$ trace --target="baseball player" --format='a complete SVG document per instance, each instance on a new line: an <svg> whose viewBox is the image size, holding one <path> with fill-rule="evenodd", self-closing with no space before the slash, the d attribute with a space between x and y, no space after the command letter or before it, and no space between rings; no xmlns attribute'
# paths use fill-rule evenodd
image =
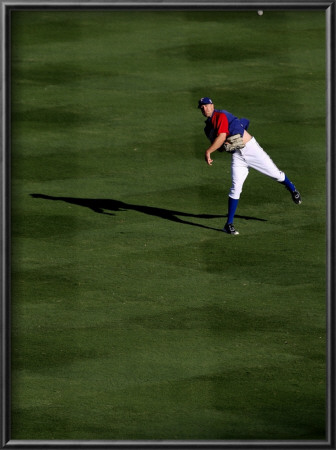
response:
<svg viewBox="0 0 336 450"><path fill-rule="evenodd" d="M278 169L267 153L263 150L254 137L248 133L249 120L244 118L240 119L227 111L215 109L212 99L203 96L198 103L198 107L206 118L204 131L211 144L205 153L205 159L208 165L212 166L211 154L215 151L226 151L232 154L231 172L232 182L231 188L229 192L228 207L228 217L225 225L223 231L229 234L235 235L239 234L233 225L234 217L242 190L245 181L249 172L250 167L268 176L282 184L288 189L295 204L301 204L301 197L294 184L290 181L285 173Z"/></svg>

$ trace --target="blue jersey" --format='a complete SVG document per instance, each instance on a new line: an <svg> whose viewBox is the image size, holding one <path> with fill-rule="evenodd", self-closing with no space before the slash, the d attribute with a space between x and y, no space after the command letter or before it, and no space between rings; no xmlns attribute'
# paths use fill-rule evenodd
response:
<svg viewBox="0 0 336 450"><path fill-rule="evenodd" d="M249 124L249 120L245 118L240 119L235 116L229 112L224 110L214 110L213 115L205 121L206 127L205 125L204 132L209 139L212 143L220 133L226 133L228 137L237 134L243 136L244 130L248 128Z"/></svg>

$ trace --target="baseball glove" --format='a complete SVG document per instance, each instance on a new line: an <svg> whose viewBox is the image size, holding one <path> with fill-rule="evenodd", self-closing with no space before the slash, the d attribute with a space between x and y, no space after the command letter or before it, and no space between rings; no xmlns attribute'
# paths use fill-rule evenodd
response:
<svg viewBox="0 0 336 450"><path fill-rule="evenodd" d="M236 134L236 135L231 136L226 140L221 149L221 151L225 151L229 153L233 153L235 151L243 148L244 146L243 139L241 135L240 134Z"/></svg>

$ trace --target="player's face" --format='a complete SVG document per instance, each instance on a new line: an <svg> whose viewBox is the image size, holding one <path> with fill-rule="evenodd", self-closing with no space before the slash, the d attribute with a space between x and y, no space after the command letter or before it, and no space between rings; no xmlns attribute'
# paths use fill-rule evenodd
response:
<svg viewBox="0 0 336 450"><path fill-rule="evenodd" d="M212 104L206 104L201 106L201 110L202 114L206 117L211 117L213 113L214 109L214 105Z"/></svg>

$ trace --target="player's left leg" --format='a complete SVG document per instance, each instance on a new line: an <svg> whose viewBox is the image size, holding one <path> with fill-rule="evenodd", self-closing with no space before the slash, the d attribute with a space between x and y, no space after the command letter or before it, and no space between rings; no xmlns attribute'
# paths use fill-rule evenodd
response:
<svg viewBox="0 0 336 450"><path fill-rule="evenodd" d="M286 174L284 180L280 182L281 184L285 185L286 189L290 191L293 201L297 204L301 204L302 202L301 196L299 192L296 188L294 184L289 180Z"/></svg>
<svg viewBox="0 0 336 450"><path fill-rule="evenodd" d="M297 204L301 204L301 197L294 184L288 179L287 175L278 168L267 153L266 153L254 138L248 142L242 151L244 157L249 166L253 168L261 173L266 175L277 181L282 184L290 191L293 201Z"/></svg>

